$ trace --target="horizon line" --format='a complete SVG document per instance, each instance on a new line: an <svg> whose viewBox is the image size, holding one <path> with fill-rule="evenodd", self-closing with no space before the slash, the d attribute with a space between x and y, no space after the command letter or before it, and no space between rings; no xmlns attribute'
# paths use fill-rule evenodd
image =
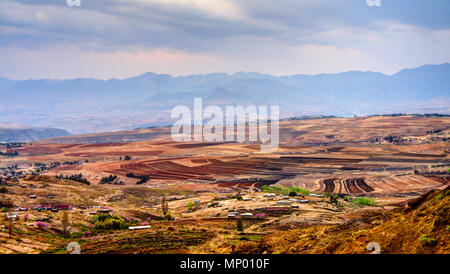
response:
<svg viewBox="0 0 450 274"><path fill-rule="evenodd" d="M175 79L178 78L193 76L205 76L215 74L223 74L228 76L232 76L240 73L249 74L255 74L282 78L283 77L306 76L312 76L331 75L347 73L355 72L370 73L376 73L381 74L388 77L393 76L404 70L417 69L426 66L437 66L450 65L450 63L446 61L446 62L435 64L424 64L419 66L413 67L406 67L401 69L396 72L391 74L387 74L382 72L369 70L348 70L339 72L329 73L319 73L311 74L303 73L284 75L279 75L267 73L258 72L254 71L237 71L232 73L222 72L215 72L203 73L175 75L166 73L158 73L153 71L149 71L136 75L123 78L110 78L106 79L94 78L79 77L73 78L40 78L18 79L14 79L7 77L0 76L0 79L7 79L7 80L20 82L27 81L40 81L44 80L49 81L62 81L85 80L93 80L107 82L107 81L118 80L120 81L139 77L143 76L147 74L154 74L160 76L168 76Z"/></svg>

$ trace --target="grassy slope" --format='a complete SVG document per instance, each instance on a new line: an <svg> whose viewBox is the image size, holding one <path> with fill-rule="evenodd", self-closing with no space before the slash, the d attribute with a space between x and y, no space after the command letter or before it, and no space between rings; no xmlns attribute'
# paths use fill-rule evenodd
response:
<svg viewBox="0 0 450 274"><path fill-rule="evenodd" d="M352 254L359 253L366 254L370 252L366 250L368 243L373 242L379 243L381 247L381 253L406 253L410 254L421 253L450 253L450 228L449 224L450 210L450 186L446 189L441 191L432 191L409 203L405 208L388 211L369 213L353 223L339 226L315 226L302 229L296 229L284 232L279 232L268 236L256 243L250 243L236 247L235 253L318 253L337 254L348 253Z"/></svg>

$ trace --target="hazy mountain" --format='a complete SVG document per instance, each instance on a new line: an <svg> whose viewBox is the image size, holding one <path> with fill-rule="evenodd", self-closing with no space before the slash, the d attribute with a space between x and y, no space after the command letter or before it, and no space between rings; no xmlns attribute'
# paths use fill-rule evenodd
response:
<svg viewBox="0 0 450 274"><path fill-rule="evenodd" d="M67 131L59 129L49 128L34 128L26 126L20 125L0 123L0 143L13 142L25 142L32 141L44 138L55 137L59 137L71 135Z"/></svg>
<svg viewBox="0 0 450 274"><path fill-rule="evenodd" d="M232 74L216 73L175 77L164 74L146 73L142 75L122 80L114 79L106 81L91 79L55 80L38 80L16 81L0 78L0 117L2 121L41 127L63 128L75 133L82 133L130 129L143 125L153 125L168 124L170 120L170 109L177 105L193 105L193 97L202 97L205 105L213 104L222 105L238 104L279 105L282 116L329 114L347 116L380 113L416 112L420 113L427 112L450 113L450 64L446 63L441 65L427 65L412 69L405 69L391 76L380 73L355 71L334 74L275 76L265 74L240 72Z"/></svg>

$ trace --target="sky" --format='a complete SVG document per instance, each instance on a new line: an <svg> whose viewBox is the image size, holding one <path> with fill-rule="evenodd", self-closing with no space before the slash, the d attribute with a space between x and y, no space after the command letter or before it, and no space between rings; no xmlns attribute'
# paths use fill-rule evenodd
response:
<svg viewBox="0 0 450 274"><path fill-rule="evenodd" d="M334 73L353 70L374 71L392 74L404 68L412 68L427 64L438 64L450 62L450 0L382 0L379 6L369 5L367 0L103 0L80 0L82 5L70 7L65 0L29 1L1 0L0 5L0 76L19 80L30 79L117 78L122 79L149 72L170 74L175 76L216 72L234 73L240 71L251 71L276 75Z"/></svg>

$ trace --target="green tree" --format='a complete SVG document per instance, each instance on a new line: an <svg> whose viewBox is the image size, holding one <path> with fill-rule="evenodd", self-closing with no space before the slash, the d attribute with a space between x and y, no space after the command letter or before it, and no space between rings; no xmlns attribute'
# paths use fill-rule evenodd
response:
<svg viewBox="0 0 450 274"><path fill-rule="evenodd" d="M163 215L166 215L168 211L168 202L166 200L166 195L164 194L161 201L161 204Z"/></svg>

